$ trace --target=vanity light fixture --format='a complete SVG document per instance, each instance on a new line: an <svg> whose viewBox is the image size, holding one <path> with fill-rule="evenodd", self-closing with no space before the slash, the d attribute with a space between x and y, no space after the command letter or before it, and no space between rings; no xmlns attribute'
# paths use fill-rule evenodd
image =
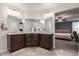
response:
<svg viewBox="0 0 79 59"><path fill-rule="evenodd" d="M52 12L51 12L44 14L43 17L45 19L53 16Z"/></svg>
<svg viewBox="0 0 79 59"><path fill-rule="evenodd" d="M21 13L20 12L15 10L16 9L10 9L9 7L8 14L14 16L21 17Z"/></svg>
<svg viewBox="0 0 79 59"><path fill-rule="evenodd" d="M59 20L58 21L58 22L62 22L62 19L61 19Z"/></svg>

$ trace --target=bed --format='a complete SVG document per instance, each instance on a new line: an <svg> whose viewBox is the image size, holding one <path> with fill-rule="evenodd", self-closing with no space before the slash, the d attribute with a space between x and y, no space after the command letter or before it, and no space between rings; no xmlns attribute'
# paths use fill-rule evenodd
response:
<svg viewBox="0 0 79 59"><path fill-rule="evenodd" d="M56 30L55 37L55 38L59 39L70 40L71 40L71 34L70 30Z"/></svg>

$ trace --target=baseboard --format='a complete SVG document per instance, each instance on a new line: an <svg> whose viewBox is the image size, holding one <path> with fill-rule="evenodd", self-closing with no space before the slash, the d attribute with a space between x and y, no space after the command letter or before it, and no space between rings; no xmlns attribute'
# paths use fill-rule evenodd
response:
<svg viewBox="0 0 79 59"><path fill-rule="evenodd" d="M2 53L8 50L6 49L2 50L0 50L0 53Z"/></svg>

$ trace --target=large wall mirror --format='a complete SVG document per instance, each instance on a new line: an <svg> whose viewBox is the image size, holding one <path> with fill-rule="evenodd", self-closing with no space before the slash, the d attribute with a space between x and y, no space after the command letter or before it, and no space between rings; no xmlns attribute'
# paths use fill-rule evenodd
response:
<svg viewBox="0 0 79 59"><path fill-rule="evenodd" d="M7 22L8 32L15 33L20 32L20 30L18 29L22 28L20 25L21 19L17 18L18 17L8 15L7 20Z"/></svg>

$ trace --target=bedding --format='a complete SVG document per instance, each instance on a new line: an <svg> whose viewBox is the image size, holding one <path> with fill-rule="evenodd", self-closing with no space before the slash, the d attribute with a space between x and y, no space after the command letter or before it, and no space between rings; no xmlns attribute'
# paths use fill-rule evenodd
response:
<svg viewBox="0 0 79 59"><path fill-rule="evenodd" d="M65 29L59 29L54 31L57 33L71 33L71 30Z"/></svg>
<svg viewBox="0 0 79 59"><path fill-rule="evenodd" d="M71 33L55 33L55 38L66 39L71 40Z"/></svg>

